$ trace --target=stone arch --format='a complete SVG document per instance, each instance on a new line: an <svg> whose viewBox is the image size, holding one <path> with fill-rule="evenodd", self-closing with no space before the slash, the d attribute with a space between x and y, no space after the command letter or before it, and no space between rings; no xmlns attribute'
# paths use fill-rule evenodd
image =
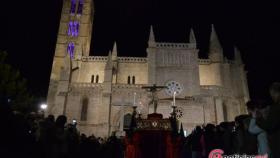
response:
<svg viewBox="0 0 280 158"><path fill-rule="evenodd" d="M229 121L228 114L227 102L226 104L225 100L222 105L223 107L223 111L224 121Z"/></svg>
<svg viewBox="0 0 280 158"><path fill-rule="evenodd" d="M123 129L126 130L128 130L130 126L132 118L132 114L130 113L126 113L128 114L125 114L123 119L124 119Z"/></svg>
<svg viewBox="0 0 280 158"><path fill-rule="evenodd" d="M135 84L135 76L132 76L132 84Z"/></svg>
<svg viewBox="0 0 280 158"><path fill-rule="evenodd" d="M96 75L96 82L94 83L99 83L99 75Z"/></svg>
<svg viewBox="0 0 280 158"><path fill-rule="evenodd" d="M89 102L89 98L87 97L82 97L81 104L80 119L82 121L87 121L88 111Z"/></svg>
<svg viewBox="0 0 280 158"><path fill-rule="evenodd" d="M121 117L121 108L120 108L115 115L114 117L113 115L113 122L112 120L113 126L119 126L119 124L122 118ZM123 115L124 113L124 116L128 114L132 114L133 112L133 111L132 107L125 107L124 110Z"/></svg>
<svg viewBox="0 0 280 158"><path fill-rule="evenodd" d="M127 84L131 84L131 80L130 82L131 78L129 75L127 79Z"/></svg>

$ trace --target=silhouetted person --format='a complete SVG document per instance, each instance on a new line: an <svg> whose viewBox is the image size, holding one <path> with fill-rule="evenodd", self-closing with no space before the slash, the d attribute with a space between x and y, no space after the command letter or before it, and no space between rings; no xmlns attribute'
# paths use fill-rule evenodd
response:
<svg viewBox="0 0 280 158"><path fill-rule="evenodd" d="M193 132L191 136L191 140L192 154L192 158L201 158L202 154L202 146L200 141L202 134L202 130L200 126L197 126Z"/></svg>
<svg viewBox="0 0 280 158"><path fill-rule="evenodd" d="M235 151L234 152L239 154L256 155L257 153L257 137L249 132L248 129L250 121L250 119L251 119L249 115L240 115L235 118L236 126L236 128L234 140L234 147Z"/></svg>
<svg viewBox="0 0 280 158"><path fill-rule="evenodd" d="M228 122L223 122L218 126L217 127L217 131L216 136L219 137L215 139L217 139L218 147L219 149L223 149L224 153L227 155L231 155L232 153L232 139L231 134L232 136L232 130Z"/></svg>
<svg viewBox="0 0 280 158"><path fill-rule="evenodd" d="M55 119L54 115L48 115L48 117L46 119L50 122L55 123Z"/></svg>
<svg viewBox="0 0 280 158"><path fill-rule="evenodd" d="M55 158L66 158L69 151L68 150L67 134L65 130L65 125L67 121L67 117L63 115L60 115L56 120L55 124L56 126L55 131L55 135L54 152Z"/></svg>
<svg viewBox="0 0 280 158"><path fill-rule="evenodd" d="M264 109L266 103L262 101L252 100L254 101L249 101L247 104L247 108L249 113L251 116L251 118L249 126L249 132L255 135L257 135L258 145L258 154L261 155L270 155L270 150L268 142L267 132L260 128L256 123L256 113L259 109L259 112L263 107Z"/></svg>
<svg viewBox="0 0 280 158"><path fill-rule="evenodd" d="M205 132L203 134L201 139L204 139L204 143L205 145L203 147L203 157L208 157L209 154L213 149L217 149L218 145L216 137L216 129L215 125L211 124L207 124L205 128Z"/></svg>
<svg viewBox="0 0 280 158"><path fill-rule="evenodd" d="M271 87L270 88L270 95L273 101L273 103L270 107L270 108L268 112L267 118L259 117L257 120L257 125L268 133L269 141L273 158L276 158L280 156L280 83L273 83Z"/></svg>

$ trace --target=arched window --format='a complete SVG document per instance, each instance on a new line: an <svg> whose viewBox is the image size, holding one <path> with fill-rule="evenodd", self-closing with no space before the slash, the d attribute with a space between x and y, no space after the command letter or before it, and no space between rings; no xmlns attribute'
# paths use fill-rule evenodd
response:
<svg viewBox="0 0 280 158"><path fill-rule="evenodd" d="M79 33L79 31L80 23L78 21L74 21L73 24L73 30L72 28L73 35L71 36L76 37L77 37Z"/></svg>
<svg viewBox="0 0 280 158"><path fill-rule="evenodd" d="M92 75L91 78L91 83L94 83L94 75Z"/></svg>
<svg viewBox="0 0 280 158"><path fill-rule="evenodd" d="M68 33L67 31L68 36L72 36L72 34L73 22L71 21L69 21L68 28Z"/></svg>
<svg viewBox="0 0 280 158"><path fill-rule="evenodd" d="M128 130L130 127L131 122L132 118L132 115L131 114L128 114L124 115L124 119L123 117L124 121L124 127L123 128L124 130Z"/></svg>
<svg viewBox="0 0 280 158"><path fill-rule="evenodd" d="M96 83L100 82L99 81L99 75L96 75Z"/></svg>
<svg viewBox="0 0 280 158"><path fill-rule="evenodd" d="M128 76L127 83L128 84L132 83L130 81L130 76Z"/></svg>
<svg viewBox="0 0 280 158"><path fill-rule="evenodd" d="M72 60L74 57L74 52L75 46L74 42L69 42L67 47L67 51L69 54Z"/></svg>
<svg viewBox="0 0 280 158"><path fill-rule="evenodd" d="M227 114L228 116L227 110L227 106L224 102L223 104L223 109L224 121L228 121L228 117Z"/></svg>
<svg viewBox="0 0 280 158"><path fill-rule="evenodd" d="M82 121L86 121L87 119L88 105L89 101L88 98L84 97L86 98L83 98L82 103L81 114L81 116L80 120Z"/></svg>
<svg viewBox="0 0 280 158"><path fill-rule="evenodd" d="M78 6L78 10L77 13L81 15L83 10L84 0L79 0Z"/></svg>
<svg viewBox="0 0 280 158"><path fill-rule="evenodd" d="M135 84L135 76L133 76L132 79L132 84Z"/></svg>
<svg viewBox="0 0 280 158"><path fill-rule="evenodd" d="M70 14L73 14L71 15L75 14L76 6L76 1L78 0L71 0L71 3Z"/></svg>

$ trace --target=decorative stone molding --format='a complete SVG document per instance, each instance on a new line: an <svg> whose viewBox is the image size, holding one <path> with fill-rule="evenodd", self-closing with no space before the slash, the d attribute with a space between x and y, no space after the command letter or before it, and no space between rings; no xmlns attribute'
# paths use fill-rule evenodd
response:
<svg viewBox="0 0 280 158"><path fill-rule="evenodd" d="M108 123L105 123L93 124L81 122L80 124L79 122L79 126L93 127L102 127L108 125Z"/></svg>
<svg viewBox="0 0 280 158"><path fill-rule="evenodd" d="M156 47L160 48L164 48L177 49L191 49L196 48L196 44L194 43L156 43Z"/></svg>
<svg viewBox="0 0 280 158"><path fill-rule="evenodd" d="M116 89L139 89L140 88L141 90L142 86L146 86L147 85L137 84L113 84L113 88Z"/></svg>
<svg viewBox="0 0 280 158"><path fill-rule="evenodd" d="M137 63L147 63L147 58L145 57L118 57L118 61L121 62L130 63L128 62ZM107 56L84 56L80 59L82 59L82 61L87 62L94 62L92 61L99 62L106 62L108 58Z"/></svg>
<svg viewBox="0 0 280 158"><path fill-rule="evenodd" d="M119 57L118 60L119 62L123 62L128 63L128 62L137 63L147 63L147 58L145 57Z"/></svg>
<svg viewBox="0 0 280 158"><path fill-rule="evenodd" d="M58 96L66 96L66 93L68 92L60 92L59 91Z"/></svg>
<svg viewBox="0 0 280 158"><path fill-rule="evenodd" d="M71 87L76 88L102 88L103 86L103 84L101 83L71 83Z"/></svg>
<svg viewBox="0 0 280 158"><path fill-rule="evenodd" d="M211 86L213 85L209 86L207 85L205 86L199 86L201 87L201 91L202 95L210 95L219 96L223 97L221 96L227 97L232 96L232 91L230 89L219 86Z"/></svg>
<svg viewBox="0 0 280 158"><path fill-rule="evenodd" d="M106 62L107 60L107 56L82 56L82 61L86 62L90 62L94 61L99 62Z"/></svg>
<svg viewBox="0 0 280 158"><path fill-rule="evenodd" d="M211 64L211 60L209 59L198 59L199 66L200 65L207 65Z"/></svg>

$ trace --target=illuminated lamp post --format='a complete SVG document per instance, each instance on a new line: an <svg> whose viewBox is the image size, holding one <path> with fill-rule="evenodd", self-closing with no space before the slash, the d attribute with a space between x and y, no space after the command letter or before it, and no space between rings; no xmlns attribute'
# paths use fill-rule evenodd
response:
<svg viewBox="0 0 280 158"><path fill-rule="evenodd" d="M44 117L45 111L47 108L48 107L47 104L41 104L40 107L41 111L42 111Z"/></svg>

